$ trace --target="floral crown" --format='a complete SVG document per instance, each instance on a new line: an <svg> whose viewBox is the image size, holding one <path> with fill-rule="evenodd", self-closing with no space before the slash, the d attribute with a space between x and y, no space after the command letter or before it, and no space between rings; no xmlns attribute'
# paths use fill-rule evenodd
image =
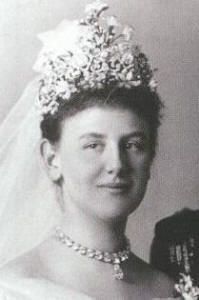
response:
<svg viewBox="0 0 199 300"><path fill-rule="evenodd" d="M41 116L54 115L58 110L60 104L70 100L72 95L81 93L82 91L91 90L102 89L107 86L122 87L129 88L139 86L147 86L154 90L156 89L156 82L153 76L154 72L151 68L145 55L138 46L133 43L133 29L129 26L121 26L115 16L108 16L100 19L102 13L108 9L108 5L98 0L86 6L86 17L80 21L64 21L58 26L56 30L47 32L39 35L43 43L43 47L34 66L34 70L41 73L39 94L37 103Z"/></svg>

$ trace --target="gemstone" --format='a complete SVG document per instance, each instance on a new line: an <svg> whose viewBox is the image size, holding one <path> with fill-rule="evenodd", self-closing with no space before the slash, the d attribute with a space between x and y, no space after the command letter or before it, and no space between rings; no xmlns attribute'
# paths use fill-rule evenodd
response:
<svg viewBox="0 0 199 300"><path fill-rule="evenodd" d="M124 274L122 269L121 268L119 264L114 264L114 278L120 280L122 280L124 278Z"/></svg>
<svg viewBox="0 0 199 300"><path fill-rule="evenodd" d="M126 243L126 247L122 250L113 253L109 252L103 252L99 250L96 250L85 247L79 244L74 242L73 240L60 230L56 230L56 236L59 241L65 244L69 247L71 247L80 254L82 255L86 255L87 257L91 258L108 263L112 264L114 269L114 278L120 280L124 279L124 273L121 267L121 262L125 261L125 260L129 259L130 253L130 244Z"/></svg>
<svg viewBox="0 0 199 300"><path fill-rule="evenodd" d="M87 254L87 249L85 247L81 247L80 250L80 254L85 255Z"/></svg>
<svg viewBox="0 0 199 300"><path fill-rule="evenodd" d="M95 251L90 249L88 249L87 252L87 254L89 258L93 258L95 255Z"/></svg>
<svg viewBox="0 0 199 300"><path fill-rule="evenodd" d="M121 259L122 262L126 260L126 257L124 256L122 256Z"/></svg>
<svg viewBox="0 0 199 300"><path fill-rule="evenodd" d="M80 249L80 245L76 244L74 244L73 247L74 250L77 251Z"/></svg>
<svg viewBox="0 0 199 300"><path fill-rule="evenodd" d="M121 258L117 257L115 258L114 259L114 264L119 264L120 263L120 259Z"/></svg>
<svg viewBox="0 0 199 300"><path fill-rule="evenodd" d="M60 239L64 238L65 237L64 233L60 232L58 234Z"/></svg>
<svg viewBox="0 0 199 300"><path fill-rule="evenodd" d="M95 254L96 253L89 253L88 256L90 258L94 258Z"/></svg>
<svg viewBox="0 0 199 300"><path fill-rule="evenodd" d="M111 255L107 252L105 252L104 255L104 262L108 262L107 263L111 262L112 258L111 260Z"/></svg>
<svg viewBox="0 0 199 300"><path fill-rule="evenodd" d="M68 247L72 247L73 243L72 241L68 240L66 240L66 244Z"/></svg>
<svg viewBox="0 0 199 300"><path fill-rule="evenodd" d="M103 254L98 254L94 257L98 260L102 260L103 258Z"/></svg>

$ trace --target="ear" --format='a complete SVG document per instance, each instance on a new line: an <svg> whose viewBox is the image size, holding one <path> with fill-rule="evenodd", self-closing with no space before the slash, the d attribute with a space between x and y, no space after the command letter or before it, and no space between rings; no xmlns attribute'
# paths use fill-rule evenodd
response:
<svg viewBox="0 0 199 300"><path fill-rule="evenodd" d="M56 182L60 180L62 175L61 170L61 162L59 152L57 147L49 142L48 139L42 139L40 146L40 151L44 164L46 171L48 175L53 182Z"/></svg>

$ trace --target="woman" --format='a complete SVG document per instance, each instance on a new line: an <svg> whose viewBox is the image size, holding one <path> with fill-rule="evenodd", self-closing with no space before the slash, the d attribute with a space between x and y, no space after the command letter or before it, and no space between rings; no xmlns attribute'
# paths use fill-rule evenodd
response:
<svg viewBox="0 0 199 300"><path fill-rule="evenodd" d="M20 109L29 112L26 118L19 116L21 126L16 131L6 147L0 151L9 159L2 167L7 168L8 162L13 169L16 177L12 186L3 184L5 199L9 198L4 214L8 225L7 232L15 238L27 233L22 225L25 217L27 227L32 222L26 216L25 209L34 214L33 207L41 207L36 212L51 208L59 209L60 213L56 220L56 225L39 245L5 265L0 271L0 299L86 299L140 299L167 298L172 296L173 284L165 275L153 269L131 252L130 244L125 235L125 229L128 217L138 207L144 196L150 175L150 169L155 153L158 127L160 123L162 104L156 91L153 73L144 54L132 42L131 29L126 27L117 34L119 25L113 17L106 17L107 25L100 25L100 15L108 6L99 1L87 7L85 19L80 22L63 22L57 29L41 36L44 45L35 67L40 74L37 108L40 114L39 122L34 111L30 110L26 102L33 91L33 87L29 89L13 114L14 118ZM43 163L41 170L36 162L38 142ZM9 225L9 220L17 219L18 214L22 217L15 222L15 236ZM42 224L53 220L41 219L46 215L37 213L36 220ZM30 238L37 234L37 230L43 228L34 222ZM9 194L8 189L15 190L15 206ZM41 137L34 130L40 123ZM11 159L10 152L14 155L14 164L9 163ZM5 125L2 133L8 132ZM21 182L22 192L18 187ZM24 179L20 181L19 173ZM48 177L43 173L44 168ZM17 188L14 188L17 179ZM6 213L10 209L11 213Z"/></svg>

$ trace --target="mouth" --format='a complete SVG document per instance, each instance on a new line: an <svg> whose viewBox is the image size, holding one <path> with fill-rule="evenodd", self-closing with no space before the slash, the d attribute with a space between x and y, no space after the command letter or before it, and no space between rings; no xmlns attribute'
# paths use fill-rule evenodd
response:
<svg viewBox="0 0 199 300"><path fill-rule="evenodd" d="M102 188L107 190L113 193L123 193L129 191L129 190L131 186L131 184L129 183L113 183L109 182L111 183L106 183L98 185L99 188Z"/></svg>

